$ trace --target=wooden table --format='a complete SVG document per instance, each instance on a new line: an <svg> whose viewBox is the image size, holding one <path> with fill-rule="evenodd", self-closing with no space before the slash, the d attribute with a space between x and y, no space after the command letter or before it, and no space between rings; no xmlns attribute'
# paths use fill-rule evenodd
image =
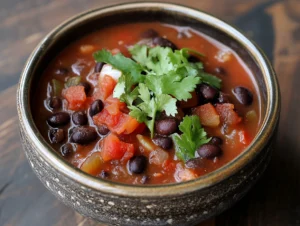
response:
<svg viewBox="0 0 300 226"><path fill-rule="evenodd" d="M300 92L300 0L273 1L261 0L184 0L186 5L204 10L237 26L243 30L263 48L274 65L280 82L282 97L282 108L280 126L274 154L271 163L263 177L251 191L239 203L229 210L210 220L200 225L204 226L289 226L300 225L300 116L300 95L296 92ZM83 217L58 201L53 195L48 192L33 173L24 156L19 139L15 98L16 94L16 86L23 66L30 53L43 36L58 24L71 16L91 8L127 1L117 0L52 0L1 0L0 7L0 225L9 226L70 226L102 225ZM183 1L175 0L171 2L181 3Z"/></svg>

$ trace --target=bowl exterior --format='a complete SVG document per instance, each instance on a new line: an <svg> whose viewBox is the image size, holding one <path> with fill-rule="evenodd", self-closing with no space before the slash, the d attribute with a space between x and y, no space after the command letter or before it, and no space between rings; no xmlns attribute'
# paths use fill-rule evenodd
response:
<svg viewBox="0 0 300 226"><path fill-rule="evenodd" d="M174 196L159 196L151 198L145 197L138 197L134 198L130 197L118 196L104 193L98 190L94 190L75 181L70 179L47 163L47 161L40 156L36 146L31 139L27 135L21 124L21 140L27 157L33 170L44 185L49 190L60 200L80 213L97 221L114 225L126 225L130 226L151 225L173 225L180 226L189 225L194 225L202 221L223 211L231 206L236 202L253 186L265 169L270 159L272 147L272 138L267 146L249 164L232 176L214 186L191 193L181 194Z"/></svg>

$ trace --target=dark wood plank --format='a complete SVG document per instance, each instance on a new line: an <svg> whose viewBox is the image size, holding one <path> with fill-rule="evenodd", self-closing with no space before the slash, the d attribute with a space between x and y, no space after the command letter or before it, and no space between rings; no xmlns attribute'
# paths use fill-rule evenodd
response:
<svg viewBox="0 0 300 226"><path fill-rule="evenodd" d="M300 157L300 135L299 130L300 120L298 116L300 112L298 88L300 84L298 73L300 66L300 1L296 0L275 1L257 0L252 1L230 0L219 1L215 0L207 0L199 1L187 0L184 4L204 10L235 24L242 29L262 47L274 64L281 87L282 97L282 111L278 137L273 158L264 176L245 198L232 208L215 218L201 224L201 226L253 226L271 226L300 225L300 206L299 202L300 178L300 166L298 162ZM58 24L69 17L90 8L126 1L107 0L97 1L65 0L59 1L41 0L37 1L31 0L18 1L14 0L3 0L0 4L0 91L1 102L0 110L0 225L8 226L19 225L23 226L30 225L78 225L83 226L92 225L101 225L80 215L62 204L42 186L31 170L25 158L20 146L15 105L16 84L24 64L30 53L43 36ZM177 0L172 2L182 3L182 0Z"/></svg>

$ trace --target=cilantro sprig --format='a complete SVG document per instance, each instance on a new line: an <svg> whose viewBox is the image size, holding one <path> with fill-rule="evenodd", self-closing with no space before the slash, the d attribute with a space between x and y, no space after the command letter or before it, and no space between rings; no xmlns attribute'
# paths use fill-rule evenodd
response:
<svg viewBox="0 0 300 226"><path fill-rule="evenodd" d="M221 87L221 79L204 72L202 62L192 63L188 61L189 53L203 56L196 51L185 48L175 51L170 48L157 46L153 48L143 45L135 45L129 49L133 59L128 58L121 54L112 55L108 50L102 50L94 54L94 57L97 62L104 62L110 64L115 68L121 71L122 75L119 79L114 91L113 96L126 103L130 110L129 114L140 122L145 122L151 133L152 138L154 134L154 124L157 114L163 111L169 116L174 116L177 112L176 102L182 100L186 101L192 97L191 92L193 92L198 84L205 82L217 88Z"/></svg>
<svg viewBox="0 0 300 226"><path fill-rule="evenodd" d="M194 158L195 154L195 151L202 145L209 142L211 138L207 138L207 134L201 125L200 120L198 116L185 116L179 126L179 130L183 133L182 134L181 136L177 134L173 134L172 138L173 138L175 145L176 156L180 159L186 161L192 158Z"/></svg>
<svg viewBox="0 0 300 226"><path fill-rule="evenodd" d="M175 116L177 112L176 101L176 99L171 97L170 95L163 94L151 95L150 91L145 84L141 83L140 83L138 87L138 91L139 93L138 97L141 99L141 103L137 104L137 106L132 105L128 107L130 110L130 115L135 118L139 121L141 122L145 122L145 123L150 130L151 132L152 137L153 135L155 118L158 111L159 112L165 111L167 115Z"/></svg>

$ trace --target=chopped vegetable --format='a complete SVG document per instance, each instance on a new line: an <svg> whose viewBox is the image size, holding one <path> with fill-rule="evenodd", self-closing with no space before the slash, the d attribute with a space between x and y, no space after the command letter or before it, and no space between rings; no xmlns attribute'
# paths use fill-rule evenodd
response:
<svg viewBox="0 0 300 226"><path fill-rule="evenodd" d="M245 116L246 120L247 121L252 122L256 120L257 120L257 115L255 111L256 110L251 110L247 112Z"/></svg>
<svg viewBox="0 0 300 226"><path fill-rule="evenodd" d="M102 69L100 73L99 79L101 80L103 77L109 75L111 77L117 82L119 78L122 74L122 72L118 70L113 68L111 65L107 64L105 64Z"/></svg>
<svg viewBox="0 0 300 226"><path fill-rule="evenodd" d="M60 96L63 88L63 83L61 81L54 79L53 78L51 82L52 84L52 88L53 96Z"/></svg>
<svg viewBox="0 0 300 226"><path fill-rule="evenodd" d="M183 133L180 137L177 133L173 135L173 139L175 144L176 156L180 159L186 161L190 159L195 157L195 153L196 149L200 147L202 145L209 142L210 140L211 139L207 138L207 134L201 126L200 121L198 116L185 116L182 122L180 123L179 128L182 133Z"/></svg>
<svg viewBox="0 0 300 226"><path fill-rule="evenodd" d="M207 103L207 104L202 105L194 109L193 113L199 116L201 124L204 126L211 127L217 127L220 123L220 117L217 112L213 105L211 103Z"/></svg>
<svg viewBox="0 0 300 226"><path fill-rule="evenodd" d="M96 175L98 172L100 168L103 161L99 152L96 152L94 153L88 157L87 158L81 166L80 169L85 172L89 174Z"/></svg>
<svg viewBox="0 0 300 226"><path fill-rule="evenodd" d="M242 120L242 119L234 110L234 105L229 103L225 103L223 104L217 104L216 106L216 110L220 116L221 122L226 124L229 125L235 125L241 122Z"/></svg>
<svg viewBox="0 0 300 226"><path fill-rule="evenodd" d="M191 180L196 178L198 176L190 169L185 168L181 165L183 164L178 163L176 166L176 171L174 175L175 179L177 182L181 182Z"/></svg>
<svg viewBox="0 0 300 226"><path fill-rule="evenodd" d="M125 161L131 158L134 154L134 145L120 141L118 137L111 133L106 137L104 138L102 146L101 153L102 158L105 162L111 160L121 160Z"/></svg>
<svg viewBox="0 0 300 226"><path fill-rule="evenodd" d="M99 86L100 88L100 94L102 98L100 99L104 100L110 96L110 94L111 96L116 85L116 82L111 76L107 75L103 76L105 77L100 78Z"/></svg>
<svg viewBox="0 0 300 226"><path fill-rule="evenodd" d="M161 165L169 158L169 154L165 151L161 149L156 149L152 151L151 151L149 155L149 163L152 164Z"/></svg>
<svg viewBox="0 0 300 226"><path fill-rule="evenodd" d="M160 148L156 145L155 145L149 137L138 134L139 135L136 135L137 138L140 145L148 152L150 152L154 150Z"/></svg>
<svg viewBox="0 0 300 226"><path fill-rule="evenodd" d="M67 88L72 86L76 86L79 85L80 81L81 83L81 77L79 76L75 76L77 77L70 77L66 82L66 86Z"/></svg>
<svg viewBox="0 0 300 226"><path fill-rule="evenodd" d="M64 90L63 95L66 99L68 103L68 108L71 110L78 110L83 107L86 101L86 94L83 86L72 86Z"/></svg>
<svg viewBox="0 0 300 226"><path fill-rule="evenodd" d="M138 128L140 124L136 119L131 117L131 116L116 110L116 111L112 112L115 114L113 114L107 110L112 110L108 107L105 107L102 111L93 117L94 123L97 125L106 125L110 130L110 131L114 132L118 134L129 134L133 132Z"/></svg>

